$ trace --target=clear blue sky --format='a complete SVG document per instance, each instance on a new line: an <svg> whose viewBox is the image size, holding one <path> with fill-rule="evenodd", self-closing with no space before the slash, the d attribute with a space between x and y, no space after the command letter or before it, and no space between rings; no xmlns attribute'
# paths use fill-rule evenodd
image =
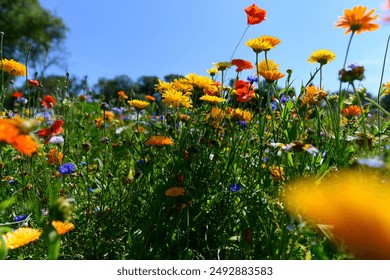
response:
<svg viewBox="0 0 390 280"><path fill-rule="evenodd" d="M293 68L294 87L298 88L301 84L307 82L316 65L307 62L308 57L317 49L329 49L336 53L336 60L325 66L323 80L324 89L334 91L338 89L338 72L342 67L349 36L344 34L344 29L334 28L335 23L344 10L360 4L376 10L376 14L382 15L381 6L383 0L336 0L324 1L302 0L291 1L281 0L236 1L216 0L154 0L150 1L122 0L99 1L93 0L40 0L41 5L63 19L69 28L65 45L67 55L60 68L52 68L46 73L63 74L67 71L72 75L80 77L87 75L91 86L100 77L112 78L118 75L125 74L135 80L144 75L155 75L161 78L169 74L179 74L184 75L194 72L201 75L207 75L206 70L212 67L212 63L229 60L237 43L247 26L244 8L254 3L267 11L267 19L258 25L251 25L233 57L249 60L254 63L255 56L252 50L244 45L247 40L263 35L271 35L281 39L281 44L269 52L269 59L276 60L284 73L287 68ZM381 25L381 28L373 32L367 32L354 36L348 62L364 65L366 69L366 79L361 83L375 95L378 90L385 46L390 30L390 25ZM384 82L390 81L390 63L385 72ZM242 77L252 75L253 71L245 71ZM230 75L234 75L234 70L230 70ZM315 85L320 82L316 78ZM284 85L284 79L279 84Z"/></svg>

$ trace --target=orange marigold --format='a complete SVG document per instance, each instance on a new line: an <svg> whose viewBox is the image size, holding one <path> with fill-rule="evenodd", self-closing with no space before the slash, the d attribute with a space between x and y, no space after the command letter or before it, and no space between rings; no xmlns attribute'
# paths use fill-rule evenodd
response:
<svg viewBox="0 0 390 280"><path fill-rule="evenodd" d="M47 154L48 164L50 165L59 163L60 164L62 163L63 159L63 153L54 148L52 148Z"/></svg>
<svg viewBox="0 0 390 280"><path fill-rule="evenodd" d="M233 59L231 62L231 64L237 67L236 70L236 72L240 72L244 70L248 70L253 69L253 66L251 62L246 60L240 59Z"/></svg>
<svg viewBox="0 0 390 280"><path fill-rule="evenodd" d="M355 116L361 115L362 113L362 111L360 107L356 105L351 105L347 107L342 109L342 115L347 118L351 118Z"/></svg>
<svg viewBox="0 0 390 280"><path fill-rule="evenodd" d="M26 227L21 227L23 228L19 228L14 231L6 233L3 237L5 241L7 249L15 249L19 247L23 246L38 239L42 233L42 231L37 229Z"/></svg>
<svg viewBox="0 0 390 280"><path fill-rule="evenodd" d="M54 220L53 222L52 220L52 225L55 229L57 232L57 233L61 235L66 233L74 229L75 228L74 224L70 223L71 222L66 222L58 221Z"/></svg>
<svg viewBox="0 0 390 280"><path fill-rule="evenodd" d="M17 150L23 154L30 156L35 153L38 149L38 145L36 141L28 134L36 126L35 121L30 120L14 119L0 119L0 144L3 143L10 144Z"/></svg>
<svg viewBox="0 0 390 280"><path fill-rule="evenodd" d="M163 146L173 145L174 143L172 139L172 138L165 136L152 136L144 143L147 145L159 147L165 147Z"/></svg>
<svg viewBox="0 0 390 280"><path fill-rule="evenodd" d="M175 197L184 195L185 190L184 189L183 187L172 187L170 188L165 191L165 195L171 197Z"/></svg>
<svg viewBox="0 0 390 280"><path fill-rule="evenodd" d="M376 9L372 9L366 14L367 7L359 5L354 7L351 9L344 9L344 16L340 16L338 21L336 23L335 27L347 28L344 34L348 34L350 32L359 34L366 31L373 31L379 28L381 25L371 22L378 18L378 15L372 16Z"/></svg>

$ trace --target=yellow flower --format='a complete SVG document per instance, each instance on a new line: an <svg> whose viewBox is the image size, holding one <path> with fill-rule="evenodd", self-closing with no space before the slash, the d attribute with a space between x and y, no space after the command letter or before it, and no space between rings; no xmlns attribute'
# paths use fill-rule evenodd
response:
<svg viewBox="0 0 390 280"><path fill-rule="evenodd" d="M170 106L178 108L178 107L191 108L192 108L192 100L188 96L192 93L187 93L183 94L183 92L173 89L169 89L165 91L164 92L162 96L163 100L162 102Z"/></svg>
<svg viewBox="0 0 390 280"><path fill-rule="evenodd" d="M215 67L219 70L222 71L227 69L231 67L233 65L229 62L220 62L216 63L213 63L214 67Z"/></svg>
<svg viewBox="0 0 390 280"><path fill-rule="evenodd" d="M187 74L183 82L192 86L192 88L201 90L206 94L213 95L217 92L219 92L218 88L215 83L210 77L206 76L198 75L194 73Z"/></svg>
<svg viewBox="0 0 390 280"><path fill-rule="evenodd" d="M16 231L6 233L3 237L5 241L7 249L14 249L25 245L29 243L38 239L39 239L40 235L41 235L42 231L37 229L27 227L23 227L15 230Z"/></svg>
<svg viewBox="0 0 390 280"><path fill-rule="evenodd" d="M289 184L287 191L285 193L284 204L287 210L296 215L300 215L309 222L316 224L326 225L331 228L334 235L344 241L350 251L356 254L356 258L367 259L390 259L390 190L385 178L381 178L370 171L352 170L348 171L343 171L332 174L319 181L312 177L299 179Z"/></svg>
<svg viewBox="0 0 390 280"><path fill-rule="evenodd" d="M227 101L223 98L215 96L207 95L204 95L198 99L201 100L211 104L216 104Z"/></svg>
<svg viewBox="0 0 390 280"><path fill-rule="evenodd" d="M390 93L390 81L388 82L387 83L383 85L383 92L381 96L383 97L389 95Z"/></svg>
<svg viewBox="0 0 390 280"><path fill-rule="evenodd" d="M155 146L158 147L162 147L170 145L173 145L174 143L172 139L172 138L165 136L151 136L145 143L145 145Z"/></svg>
<svg viewBox="0 0 390 280"><path fill-rule="evenodd" d="M273 164L272 165L270 168L270 171L271 175L274 180L285 180L284 173L284 168Z"/></svg>
<svg viewBox="0 0 390 280"><path fill-rule="evenodd" d="M257 64L257 70L260 74L261 71L269 71L273 70L278 71L280 70L279 65L280 64L278 64L272 60L268 59L269 60L264 60Z"/></svg>
<svg viewBox="0 0 390 280"><path fill-rule="evenodd" d="M320 49L321 50L317 50L312 53L308 60L308 62L313 63L320 63L320 65L323 65L334 60L336 56L333 52L328 50Z"/></svg>
<svg viewBox="0 0 390 280"><path fill-rule="evenodd" d="M213 77L217 74L218 74L219 70L217 68L213 67L213 68L206 70L209 75Z"/></svg>
<svg viewBox="0 0 390 280"><path fill-rule="evenodd" d="M165 90L171 89L172 87L171 83L165 82L159 79L158 82L159 83L155 85L155 90L160 93L162 94Z"/></svg>
<svg viewBox="0 0 390 280"><path fill-rule="evenodd" d="M165 191L165 195L171 197L183 196L185 191L184 188L180 187L172 187L170 188Z"/></svg>
<svg viewBox="0 0 390 280"><path fill-rule="evenodd" d="M237 120L240 121L244 121L248 122L252 119L252 115L250 111L248 110L243 110L239 108L234 108L236 109L232 109L229 113L230 118L235 121Z"/></svg>
<svg viewBox="0 0 390 280"><path fill-rule="evenodd" d="M109 111L104 111L104 116L106 120L110 122L114 121L115 117L115 114L113 112Z"/></svg>
<svg viewBox="0 0 390 280"><path fill-rule="evenodd" d="M375 9L372 9L366 14L367 7L359 5L354 7L351 9L344 9L344 16L340 16L338 21L336 23L335 27L347 28L344 34L348 34L350 32L359 34L366 31L373 31L379 28L380 26L379 24L371 23L378 18L379 15L371 16L375 11Z"/></svg>
<svg viewBox="0 0 390 280"><path fill-rule="evenodd" d="M52 225L55 229L57 232L57 233L61 235L66 233L74 229L75 225L69 222L65 222L59 221L54 220L53 222L52 220Z"/></svg>
<svg viewBox="0 0 390 280"><path fill-rule="evenodd" d="M263 51L268 51L273 48L278 44L280 43L280 40L272 36L268 36L264 35L263 36L256 38L248 40L245 44L252 49L255 53L259 53Z"/></svg>
<svg viewBox="0 0 390 280"><path fill-rule="evenodd" d="M2 59L0 66L3 67L4 71L13 76L26 76L26 66L12 59L10 60L6 59Z"/></svg>
<svg viewBox="0 0 390 280"><path fill-rule="evenodd" d="M150 103L146 101L135 99L127 102L138 111L145 109Z"/></svg>

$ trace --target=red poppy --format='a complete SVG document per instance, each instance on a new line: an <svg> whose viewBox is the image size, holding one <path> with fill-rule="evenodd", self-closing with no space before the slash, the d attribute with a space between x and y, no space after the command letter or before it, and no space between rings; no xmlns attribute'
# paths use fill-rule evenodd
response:
<svg viewBox="0 0 390 280"><path fill-rule="evenodd" d="M247 82L242 80L238 80L235 84L235 87L237 95L238 95L237 100L240 102L246 102L253 98L254 94L254 91L253 86L250 85L250 82Z"/></svg>
<svg viewBox="0 0 390 280"><path fill-rule="evenodd" d="M32 80L28 79L28 84L31 86L39 87L40 85L39 81L35 80Z"/></svg>
<svg viewBox="0 0 390 280"><path fill-rule="evenodd" d="M15 98L19 98L23 97L23 93L21 92L15 92L11 95Z"/></svg>
<svg viewBox="0 0 390 280"><path fill-rule="evenodd" d="M47 96L44 96L42 101L42 105L47 108L51 108L55 106L56 105L56 101L53 96L49 95L45 95Z"/></svg>
<svg viewBox="0 0 390 280"><path fill-rule="evenodd" d="M61 120L56 120L51 126L50 128L45 128L38 131L38 137L45 138L46 138L46 142L45 143L47 144L53 136L59 134L63 132L63 130L62 126L64 122Z"/></svg>
<svg viewBox="0 0 390 280"><path fill-rule="evenodd" d="M260 23L264 20L266 19L266 11L261 9L254 4L252 4L252 5L244 9L247 15L247 23L250 25L254 25Z"/></svg>

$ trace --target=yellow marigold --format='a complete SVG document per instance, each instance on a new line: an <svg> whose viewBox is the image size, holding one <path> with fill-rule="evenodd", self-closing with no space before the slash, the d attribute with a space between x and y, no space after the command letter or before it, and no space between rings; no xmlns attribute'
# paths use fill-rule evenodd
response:
<svg viewBox="0 0 390 280"><path fill-rule="evenodd" d="M252 115L250 111L248 110L243 110L239 108L234 108L236 109L231 109L229 113L230 118L235 121L237 120L240 121L244 121L248 122L252 119Z"/></svg>
<svg viewBox="0 0 390 280"><path fill-rule="evenodd" d="M218 63L213 63L213 66L217 68L218 70L223 71L231 67L233 65L229 62L216 62Z"/></svg>
<svg viewBox="0 0 390 280"><path fill-rule="evenodd" d="M318 50L317 50L312 53L308 60L308 62L313 63L320 63L320 65L324 65L334 60L336 56L333 52L328 50L322 49Z"/></svg>
<svg viewBox="0 0 390 280"><path fill-rule="evenodd" d="M173 145L174 143L172 139L172 138L165 136L151 136L145 143L145 145L155 146L158 147L162 147L170 145Z"/></svg>
<svg viewBox="0 0 390 280"><path fill-rule="evenodd" d="M172 187L170 188L165 191L165 195L171 197L183 196L185 191L183 187Z"/></svg>
<svg viewBox="0 0 390 280"><path fill-rule="evenodd" d="M327 93L321 89L319 89L315 86L313 85L311 85L307 87L306 86L305 93L302 100L303 102L304 103L310 105L315 105L321 103L323 99L327 96Z"/></svg>
<svg viewBox="0 0 390 280"><path fill-rule="evenodd" d="M41 235L42 231L37 229L27 227L23 227L15 230L16 231L6 233L3 237L5 241L7 249L15 249L19 247L23 246L38 239L39 239L40 235Z"/></svg>
<svg viewBox="0 0 390 280"><path fill-rule="evenodd" d="M213 120L218 121L222 120L226 115L226 112L223 110L219 108L215 107L213 107L211 111L210 115Z"/></svg>
<svg viewBox="0 0 390 280"><path fill-rule="evenodd" d="M263 36L256 38L248 40L245 44L252 49L255 53L259 53L263 51L268 51L273 48L278 44L280 43L280 40L272 36L263 35Z"/></svg>
<svg viewBox="0 0 390 280"><path fill-rule="evenodd" d="M171 83L166 82L159 79L158 82L158 84L155 84L155 90L160 93L162 94L165 90L171 89L172 87Z"/></svg>
<svg viewBox="0 0 390 280"><path fill-rule="evenodd" d="M8 73L8 74L16 77L17 76L26 76L26 66L12 59L10 60L3 58L5 59L2 59L0 66L3 67L4 71Z"/></svg>
<svg viewBox="0 0 390 280"><path fill-rule="evenodd" d="M191 73L185 76L186 83L190 85L195 89L201 90L206 94L213 95L215 95L211 93L218 92L218 88L215 83L210 77L206 76L199 75L195 73Z"/></svg>
<svg viewBox="0 0 390 280"><path fill-rule="evenodd" d="M208 95L204 95L198 99L201 100L211 104L216 104L221 103L226 101L225 99L220 97Z"/></svg>
<svg viewBox="0 0 390 280"><path fill-rule="evenodd" d="M362 111L360 107L356 105L351 105L346 108L343 108L342 111L342 116L346 117L347 118L351 118L355 116L361 115L362 113Z"/></svg>
<svg viewBox="0 0 390 280"><path fill-rule="evenodd" d="M381 96L383 97L389 95L390 93L390 81L388 82L387 83L383 85L383 92Z"/></svg>
<svg viewBox="0 0 390 280"><path fill-rule="evenodd" d="M128 97L124 91L118 91L118 93L117 93L120 99L128 99Z"/></svg>
<svg viewBox="0 0 390 280"><path fill-rule="evenodd" d="M378 29L381 25L371 22L378 18L379 15L371 16L375 11L375 9L372 9L366 14L367 7L359 5L354 7L351 9L344 9L344 16L339 16L339 20L336 23L335 27L346 28L345 34L348 34L350 32L360 34L361 32L372 31Z"/></svg>
<svg viewBox="0 0 390 280"><path fill-rule="evenodd" d="M58 221L54 220L53 222L52 220L52 225L58 234L62 235L74 229L75 227L73 223L67 222Z"/></svg>
<svg viewBox="0 0 390 280"><path fill-rule="evenodd" d="M285 75L277 70L272 70L268 71L261 71L259 72L261 76L265 79L267 83L273 83L273 82L278 80L284 77Z"/></svg>
<svg viewBox="0 0 390 280"><path fill-rule="evenodd" d="M211 77L213 77L218 74L219 70L217 68L214 67L205 71L208 73Z"/></svg>
<svg viewBox="0 0 390 280"><path fill-rule="evenodd" d="M274 180L285 180L284 173L284 168L273 164L272 165L270 168L270 171L271 175Z"/></svg>
<svg viewBox="0 0 390 280"><path fill-rule="evenodd" d="M138 111L145 109L150 103L146 101L135 99L128 101L129 104Z"/></svg>
<svg viewBox="0 0 390 280"><path fill-rule="evenodd" d="M33 130L36 126L36 120L11 119L0 119L0 144L4 143L12 145L13 147L21 153L28 156L32 156L38 149L38 145L34 138L29 135L29 132Z"/></svg>
<svg viewBox="0 0 390 280"><path fill-rule="evenodd" d="M191 108L192 108L192 100L188 96L192 93L187 93L183 94L183 92L173 89L169 89L165 91L164 92L162 96L163 100L162 102L170 106L178 108L178 107Z"/></svg>
<svg viewBox="0 0 390 280"><path fill-rule="evenodd" d="M269 59L267 60L263 60L257 64L257 70L260 74L261 71L270 71L275 70L273 71L278 71L280 70L279 65L274 61Z"/></svg>
<svg viewBox="0 0 390 280"><path fill-rule="evenodd" d="M299 179L288 184L284 197L284 206L290 213L301 216L307 221L316 225L326 225L335 240L341 239L346 244L348 249L359 259L390 259L390 192L387 179L377 175L371 170L346 170L333 173L320 180L313 177Z"/></svg>
<svg viewBox="0 0 390 280"><path fill-rule="evenodd" d="M176 79L171 83L172 87L173 88L177 90L185 93L190 92L193 90L193 85L185 78L179 78L181 79Z"/></svg>

